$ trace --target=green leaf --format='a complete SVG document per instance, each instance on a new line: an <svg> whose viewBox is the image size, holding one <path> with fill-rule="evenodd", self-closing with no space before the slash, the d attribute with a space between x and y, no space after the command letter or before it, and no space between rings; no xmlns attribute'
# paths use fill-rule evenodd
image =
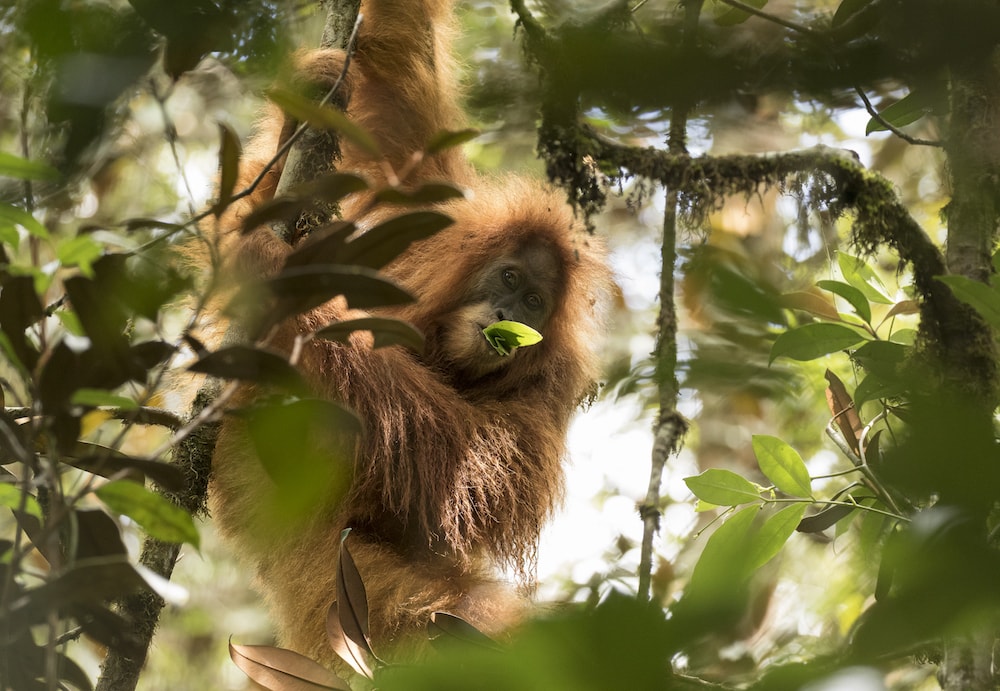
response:
<svg viewBox="0 0 1000 691"><path fill-rule="evenodd" d="M362 330L371 332L373 337L373 347L378 348L393 345L399 345L410 348L418 352L422 352L424 345L424 337L417 329L407 322L394 318L385 318L369 317L342 321L327 326L315 332L316 338L346 342L351 333Z"/></svg>
<svg viewBox="0 0 1000 691"><path fill-rule="evenodd" d="M779 553L800 522L807 506L807 503L797 503L783 508L767 518L757 531L750 536L750 568L755 571L763 566Z"/></svg>
<svg viewBox="0 0 1000 691"><path fill-rule="evenodd" d="M859 259L843 252L838 252L838 265L845 280L851 285L860 290L869 301L882 304L894 304L892 300L884 294L885 287L881 280L867 264Z"/></svg>
<svg viewBox="0 0 1000 691"><path fill-rule="evenodd" d="M736 506L742 504L761 501L760 491L752 482L733 472L725 469L711 468L696 476L685 478L684 481L697 498L714 505L721 506Z"/></svg>
<svg viewBox="0 0 1000 691"><path fill-rule="evenodd" d="M852 307L857 314L867 323L871 323L871 308L868 300L860 290L846 283L830 280L820 280L816 285L822 289L826 290L835 294L846 300Z"/></svg>
<svg viewBox="0 0 1000 691"><path fill-rule="evenodd" d="M22 158L12 154L0 151L0 177L5 177L26 180L40 180L53 181L59 179L59 174L57 170L47 164Z"/></svg>
<svg viewBox="0 0 1000 691"><path fill-rule="evenodd" d="M474 129L465 129L456 131L441 131L434 135L428 143L426 147L426 155L433 155L447 149L463 145L479 136L480 132Z"/></svg>
<svg viewBox="0 0 1000 691"><path fill-rule="evenodd" d="M904 97L880 111L879 114L884 121L897 128L903 127L916 121L935 110L935 105L938 100L934 91L913 91ZM874 132L885 131L889 129L873 116L866 125L866 136Z"/></svg>
<svg viewBox="0 0 1000 691"><path fill-rule="evenodd" d="M96 407L103 406L108 406L122 409L123 410L134 410L139 408L138 404L132 399L122 396L112 394L102 389L82 388L75 391L71 399L71 404L75 405L92 406Z"/></svg>
<svg viewBox="0 0 1000 691"><path fill-rule="evenodd" d="M773 363L779 356L801 361L813 360L825 355L846 349L868 339L857 331L847 326L824 323L813 323L789 330L779 335L772 346L769 363Z"/></svg>
<svg viewBox="0 0 1000 691"><path fill-rule="evenodd" d="M848 503L828 506L824 508L816 513L801 519L796 529L798 532L811 533L820 533L829 528L848 516L857 509L855 506Z"/></svg>
<svg viewBox="0 0 1000 691"><path fill-rule="evenodd" d="M766 435L753 435L752 440L752 447L761 470L777 489L788 495L796 497L811 497L811 480L807 469L800 455L789 445L777 437Z"/></svg>
<svg viewBox="0 0 1000 691"><path fill-rule="evenodd" d="M22 490L14 485L9 483L0 483L0 506L6 507L15 511L21 508L22 502ZM36 498L29 494L24 501L24 509L27 514L36 518L40 521L43 520L43 514L40 506Z"/></svg>
<svg viewBox="0 0 1000 691"><path fill-rule="evenodd" d="M841 26L851 18L874 0L843 0L835 13L831 24L835 27Z"/></svg>
<svg viewBox="0 0 1000 691"><path fill-rule="evenodd" d="M63 240L57 245L56 254L61 264L66 267L78 266L83 274L89 277L93 277L92 264L103 255L104 247L91 236L84 234Z"/></svg>
<svg viewBox="0 0 1000 691"><path fill-rule="evenodd" d="M542 340L542 335L528 325L518 322L503 320L492 324L486 327L483 332L491 346L502 356L509 355L517 348L536 344Z"/></svg>
<svg viewBox="0 0 1000 691"><path fill-rule="evenodd" d="M859 408L865 403L873 400L899 398L906 393L906 388L902 383L886 381L877 375L869 374L857 386L854 393L855 406Z"/></svg>
<svg viewBox="0 0 1000 691"><path fill-rule="evenodd" d="M707 609L711 611L720 606L725 609L741 609L745 603L745 594L741 591L752 572L749 567L751 555L750 536L754 521L760 513L761 506L749 506L729 516L710 536L694 568L680 603L696 612Z"/></svg>
<svg viewBox="0 0 1000 691"><path fill-rule="evenodd" d="M284 111L297 120L306 122L312 127L334 131L361 149L373 158L381 158L380 148L372 135L350 120L335 106L322 106L305 97L285 89L276 88L268 91L267 96Z"/></svg>
<svg viewBox="0 0 1000 691"><path fill-rule="evenodd" d="M453 185L442 183L427 183L412 189L404 189L397 187L392 187L381 190L375 195L375 199L382 202L398 204L430 204L464 198L466 193Z"/></svg>
<svg viewBox="0 0 1000 691"><path fill-rule="evenodd" d="M246 345L233 345L205 354L189 367L190 371L209 375L225 379L233 379L300 390L307 389L299 373L288 361L285 356L267 350Z"/></svg>
<svg viewBox="0 0 1000 691"><path fill-rule="evenodd" d="M935 279L947 285L958 299L974 308L990 326L996 329L1000 329L1000 292L988 285L960 275L935 276Z"/></svg>
<svg viewBox="0 0 1000 691"><path fill-rule="evenodd" d="M117 513L130 517L152 537L171 543L188 543L199 548L199 535L193 520L188 513L165 498L136 483L120 480L107 483L94 492L108 507Z"/></svg>
<svg viewBox="0 0 1000 691"><path fill-rule="evenodd" d="M338 257L338 263L353 264L376 269L383 267L405 251L412 243L432 236L453 223L451 218L439 212L433 211L417 211L395 217L369 229L343 247Z"/></svg>
<svg viewBox="0 0 1000 691"><path fill-rule="evenodd" d="M22 226L28 233L41 239L49 239L49 233L47 229L28 212L6 203L0 203L0 223L6 222Z"/></svg>

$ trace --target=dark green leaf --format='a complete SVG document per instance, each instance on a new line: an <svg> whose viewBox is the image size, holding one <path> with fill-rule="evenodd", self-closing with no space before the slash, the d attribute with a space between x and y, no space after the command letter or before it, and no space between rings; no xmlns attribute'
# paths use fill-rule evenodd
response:
<svg viewBox="0 0 1000 691"><path fill-rule="evenodd" d="M206 354L189 367L190 371L209 375L225 379L233 379L300 390L304 390L305 386L300 374L282 355L269 351L244 345L234 345Z"/></svg>
<svg viewBox="0 0 1000 691"><path fill-rule="evenodd" d="M423 352L424 342L423 335L409 323L395 318L384 318L368 317L339 322L326 326L314 333L316 337L346 343L351 333L362 330L371 332L374 340L373 347L377 348L394 345L400 345L419 352Z"/></svg>
<svg viewBox="0 0 1000 691"><path fill-rule="evenodd" d="M115 556L127 558L128 553L123 541L118 527L114 520L104 511L94 508L82 509L78 508L70 515L75 523L76 548L74 554L77 560L93 558Z"/></svg>
<svg viewBox="0 0 1000 691"><path fill-rule="evenodd" d="M778 357L786 357L794 360L805 361L816 359L825 355L846 349L866 340L865 336L851 328L837 324L813 323L789 330L779 335L772 346L769 362L773 363Z"/></svg>
<svg viewBox="0 0 1000 691"><path fill-rule="evenodd" d="M242 149L239 137L229 125L219 122L220 134L219 173L218 199L212 210L216 216L220 215L229 205L238 180L239 164L242 153Z"/></svg>
<svg viewBox="0 0 1000 691"><path fill-rule="evenodd" d="M60 457L60 461L72 466L103 477L109 477L129 472L129 478L140 482L148 478L164 489L172 491L183 491L186 487L185 477L177 466L159 461L129 456L108 447L88 442L78 441L70 453Z"/></svg>
<svg viewBox="0 0 1000 691"><path fill-rule="evenodd" d="M397 204L430 204L464 198L464 192L453 185L442 183L426 183L412 190L394 187L382 189L374 196L378 201Z"/></svg>
<svg viewBox="0 0 1000 691"><path fill-rule="evenodd" d="M843 0L834 15L832 24L835 27L841 26L857 13L873 2L873 0Z"/></svg>
<svg viewBox="0 0 1000 691"><path fill-rule="evenodd" d="M849 504L840 504L838 505L828 506L816 513L802 518L795 530L805 533L819 533L829 528L853 512L857 508Z"/></svg>
<svg viewBox="0 0 1000 691"><path fill-rule="evenodd" d="M288 268L296 266L333 264L340 263L339 256L347 238L357 229L353 223L342 221L336 221L309 234L305 240L297 245L293 251L286 257L284 267Z"/></svg>
<svg viewBox="0 0 1000 691"><path fill-rule="evenodd" d="M197 548L200 542L199 535L192 518L188 513L165 498L136 483L125 481L112 481L100 487L94 492L107 506L117 513L129 516L152 537L171 543L189 543Z"/></svg>
<svg viewBox="0 0 1000 691"><path fill-rule="evenodd" d="M370 269L360 266L310 265L284 269L278 276L266 281L265 285L281 302L275 313L275 318L282 319L308 310L339 296L343 296L352 308L361 309L403 304L414 301L412 296L394 283Z"/></svg>
<svg viewBox="0 0 1000 691"><path fill-rule="evenodd" d="M395 217L368 230L358 238L346 244L339 260L342 264L354 264L375 269L383 267L405 251L414 242L430 237L453 223L452 219L445 215L434 211L418 211Z"/></svg>
<svg viewBox="0 0 1000 691"><path fill-rule="evenodd" d="M696 476L685 478L684 481L697 498L714 505L723 506L733 506L761 500L760 491L755 485L741 476L729 470L716 468L711 468Z"/></svg>
<svg viewBox="0 0 1000 691"><path fill-rule="evenodd" d="M146 582L123 557L106 557L81 561L54 579L38 587L26 591L11 604L3 623L11 631L45 621L50 612L76 603L87 604L98 603L127 594L141 588L148 588Z"/></svg>

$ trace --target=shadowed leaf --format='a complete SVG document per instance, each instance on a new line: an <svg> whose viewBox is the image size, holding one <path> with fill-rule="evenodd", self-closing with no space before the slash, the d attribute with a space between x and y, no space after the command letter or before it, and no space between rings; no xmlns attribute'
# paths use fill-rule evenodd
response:
<svg viewBox="0 0 1000 691"><path fill-rule="evenodd" d="M802 518L796 528L797 532L810 533L819 533L834 525L839 521L846 517L854 511L855 507L846 504L840 505L829 506L818 512L809 516Z"/></svg>
<svg viewBox="0 0 1000 691"><path fill-rule="evenodd" d="M434 612L428 624L428 635L435 647L452 645L457 644L482 648L495 651L500 650L500 647L495 641L471 624L460 617L444 612Z"/></svg>
<svg viewBox="0 0 1000 691"><path fill-rule="evenodd" d="M426 183L414 189L403 189L396 187L387 188L379 191L375 196L378 201L397 204L432 204L465 197L464 191L452 185L443 183Z"/></svg>
<svg viewBox="0 0 1000 691"><path fill-rule="evenodd" d="M190 371L209 375L225 379L234 379L291 388L295 390L305 390L305 385L296 369L282 356L265 350L242 345L235 345L207 354L188 367Z"/></svg>
<svg viewBox="0 0 1000 691"><path fill-rule="evenodd" d="M418 211L399 216L373 227L357 238L346 244L338 261L345 264L354 264L371 268L381 268L403 253L414 242L430 237L453 223L452 219L441 213L433 211Z"/></svg>
<svg viewBox="0 0 1000 691"><path fill-rule="evenodd" d="M230 641L229 646L230 658L254 682L272 691L310 691L325 690L350 691L351 687L344 681L309 658L289 650L268 646L257 646L236 644Z"/></svg>
<svg viewBox="0 0 1000 691"><path fill-rule="evenodd" d="M218 216L226 209L231 200L238 178L239 161L242 154L242 149L239 137L229 125L219 122L220 136L218 200L212 208L213 213Z"/></svg>
<svg viewBox="0 0 1000 691"><path fill-rule="evenodd" d="M342 342L347 342L350 334L356 331L369 331L373 337L373 347L377 348L394 345L400 345L422 353L424 346L424 337L417 329L407 322L402 320L393 318L369 317L338 322L325 327L315 332L314 337Z"/></svg>
<svg viewBox="0 0 1000 691"><path fill-rule="evenodd" d="M369 637L369 617L367 595L363 581L346 544L349 529L342 532L336 582L338 620L348 649L355 663L351 666L370 667L368 660L377 659L371 647Z"/></svg>

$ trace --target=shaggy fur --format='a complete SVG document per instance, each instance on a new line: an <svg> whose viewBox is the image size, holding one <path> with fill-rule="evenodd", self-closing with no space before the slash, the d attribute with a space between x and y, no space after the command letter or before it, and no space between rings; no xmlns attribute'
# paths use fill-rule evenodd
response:
<svg viewBox="0 0 1000 691"><path fill-rule="evenodd" d="M572 414L597 376L596 346L610 281L600 247L580 228L561 196L540 184L516 178L488 179L477 175L457 149L424 160L406 183L445 179L469 190L468 199L438 206L456 222L436 236L416 244L384 271L418 297L414 304L377 312L410 321L426 334L427 350L421 356L397 347L373 350L358 336L348 344L312 340L303 351L301 367L320 395L348 404L364 422L367 433L356 444L353 482L345 495L323 497L309 517L293 525L277 524L270 509L274 485L254 457L239 418L225 421L215 456L211 508L222 532L254 569L279 625L281 644L330 664L334 657L326 641L325 618L333 599L340 529L353 528L349 544L367 586L375 650L395 646L403 656L418 655L423 631L433 610L449 611L492 633L502 630L522 617L525 601L492 574L499 565L529 571L541 527L561 498L565 433ZM375 135L390 166L400 171L436 132L463 127L447 45L451 3L444 0L367 0L363 5L364 23L348 82L351 93L349 115ZM474 355L447 345L469 339L457 330L475 327L458 318L468 307L462 295L483 269L527 243L544 248L559 260L561 278L556 305L538 345L518 350L498 369L484 376L470 376L469 358L499 357L484 343ZM229 264L261 274L275 273L289 249L266 228L240 236L240 219L272 195L281 169L273 171L254 195L235 204L221 220L216 238ZM249 183L278 148L283 116L272 108L260 122L242 163L241 184ZM288 349L296 332L313 330L349 314L336 300L282 327L274 346ZM335 51L321 51L300 60L310 80L328 83L338 75L344 59ZM345 142L339 169L360 172L377 184L385 183L385 168ZM343 217L355 219L367 200L361 194L342 203ZM358 222L361 228L399 211L380 207ZM249 388L239 396L244 403L254 396Z"/></svg>

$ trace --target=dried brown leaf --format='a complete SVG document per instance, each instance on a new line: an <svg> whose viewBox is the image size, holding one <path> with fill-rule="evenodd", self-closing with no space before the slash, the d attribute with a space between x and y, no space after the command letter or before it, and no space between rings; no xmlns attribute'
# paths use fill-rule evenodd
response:
<svg viewBox="0 0 1000 691"><path fill-rule="evenodd" d="M825 375L829 385L826 391L826 396L828 407L846 442L855 453L859 455L860 443L860 436L863 430L864 426L855 408L854 403L842 381L831 370L826 370Z"/></svg>
<svg viewBox="0 0 1000 691"><path fill-rule="evenodd" d="M350 691L350 685L311 659L289 650L268 646L256 646L235 644L230 641L229 646L230 656L234 663L254 682L272 691L310 691L325 690Z"/></svg>

